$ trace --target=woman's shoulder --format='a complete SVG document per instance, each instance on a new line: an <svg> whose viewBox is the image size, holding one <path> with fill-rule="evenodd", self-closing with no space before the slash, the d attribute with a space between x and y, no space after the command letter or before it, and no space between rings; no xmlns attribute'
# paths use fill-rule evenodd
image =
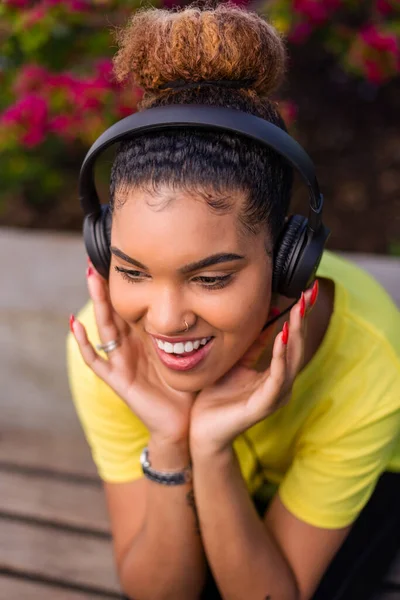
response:
<svg viewBox="0 0 400 600"><path fill-rule="evenodd" d="M378 406L383 407L390 412L400 411L400 313L393 301L383 288L373 277L353 263L331 252L325 251L316 275L332 280L334 284L334 294L333 311L323 339L315 354L296 379L295 388L295 396L301 404L308 398L308 407L328 416L328 422L333 412L337 411L343 421L343 413L357 415L377 414Z"/></svg>
<svg viewBox="0 0 400 600"><path fill-rule="evenodd" d="M358 330L358 336L362 336L366 344L373 343L386 348L389 354L393 354L395 361L400 363L400 312L391 297L378 281L366 271L351 261L331 251L325 251L317 272L318 276L330 279L335 283L335 311L343 324L351 324L354 330Z"/></svg>

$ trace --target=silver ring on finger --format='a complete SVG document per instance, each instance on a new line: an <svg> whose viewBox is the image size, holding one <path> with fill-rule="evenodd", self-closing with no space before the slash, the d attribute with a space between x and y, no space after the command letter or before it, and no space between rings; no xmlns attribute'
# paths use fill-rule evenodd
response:
<svg viewBox="0 0 400 600"><path fill-rule="evenodd" d="M105 352L107 354L111 352L117 348L121 345L121 342L119 338L112 340L104 344L96 344L96 349L100 351L101 350Z"/></svg>

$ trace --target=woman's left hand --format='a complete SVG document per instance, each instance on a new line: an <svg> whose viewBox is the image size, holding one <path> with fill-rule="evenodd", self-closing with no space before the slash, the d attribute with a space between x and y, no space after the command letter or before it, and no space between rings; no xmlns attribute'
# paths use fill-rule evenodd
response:
<svg viewBox="0 0 400 600"><path fill-rule="evenodd" d="M313 291L309 288L291 310L289 322L285 322L283 329L276 337L274 342L271 362L267 370L260 373L252 368L263 349L270 334L267 330L258 338L238 363L226 374L212 386L201 391L196 398L191 412L190 427L190 445L192 450L209 453L218 452L228 447L239 434L273 413L289 401L291 388L298 373L302 367L304 351L306 317L308 310L315 301L317 286L314 286L313 303L311 299Z"/></svg>

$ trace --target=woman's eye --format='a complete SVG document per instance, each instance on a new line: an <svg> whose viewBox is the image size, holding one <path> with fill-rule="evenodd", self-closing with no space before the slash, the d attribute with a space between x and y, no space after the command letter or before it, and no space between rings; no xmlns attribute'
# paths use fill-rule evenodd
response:
<svg viewBox="0 0 400 600"><path fill-rule="evenodd" d="M129 271L121 268L115 265L114 270L121 274L123 279L124 279L131 283L137 283L141 281L143 281L143 279L148 279L149 277L148 275L140 271L133 270L129 270Z"/></svg>
<svg viewBox="0 0 400 600"><path fill-rule="evenodd" d="M232 279L232 273L224 276L217 276L213 277L201 276L195 277L192 281L200 283L203 287L214 290L216 289L220 289L226 286Z"/></svg>
<svg viewBox="0 0 400 600"><path fill-rule="evenodd" d="M223 276L206 277L208 276L197 276L191 280L196 283L200 283L204 288L211 290L220 289L226 286L232 280L233 276L234 275L230 274ZM123 279L124 279L130 283L139 283L146 279L150 279L149 275L137 270L128 270L115 266L114 268L116 272L120 273Z"/></svg>

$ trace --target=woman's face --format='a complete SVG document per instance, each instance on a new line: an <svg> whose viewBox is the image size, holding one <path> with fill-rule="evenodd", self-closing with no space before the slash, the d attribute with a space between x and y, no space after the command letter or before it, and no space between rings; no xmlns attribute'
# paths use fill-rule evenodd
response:
<svg viewBox="0 0 400 600"><path fill-rule="evenodd" d="M244 233L239 223L238 216L242 201L242 196L232 197L233 210L223 214L213 212L202 197L165 188L157 198L136 189L129 193L124 204L114 212L111 236L111 264L109 284L112 304L117 313L132 326L132 334L140 337L161 378L174 389L194 392L212 384L229 370L242 356L259 334L268 316L271 294L272 262L265 249L265 231L255 236ZM190 327L187 332L184 320Z"/></svg>

